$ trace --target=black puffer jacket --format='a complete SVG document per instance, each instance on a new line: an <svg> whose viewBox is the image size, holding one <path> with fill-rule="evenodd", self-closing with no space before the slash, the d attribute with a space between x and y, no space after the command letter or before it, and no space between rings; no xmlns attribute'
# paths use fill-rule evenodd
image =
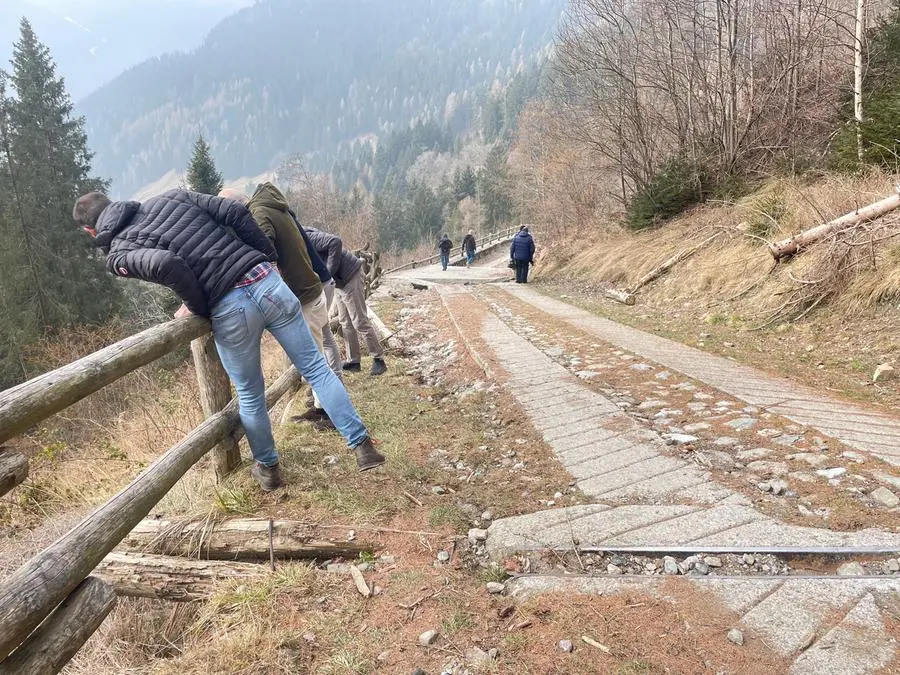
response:
<svg viewBox="0 0 900 675"><path fill-rule="evenodd" d="M311 226L304 226L304 230L320 257L324 260L337 288L343 288L350 279L358 272L362 265L362 261L351 252L344 249L342 241L338 236L318 229Z"/></svg>
<svg viewBox="0 0 900 675"><path fill-rule="evenodd" d="M276 250L256 224L247 208L238 202L182 190L172 190L142 203L134 201L114 202L104 210L98 222L95 242L107 255L107 268L114 274L125 277L133 277L166 286L179 295L191 311L201 316L209 317L214 306L234 285L240 277L260 262L277 260Z"/></svg>

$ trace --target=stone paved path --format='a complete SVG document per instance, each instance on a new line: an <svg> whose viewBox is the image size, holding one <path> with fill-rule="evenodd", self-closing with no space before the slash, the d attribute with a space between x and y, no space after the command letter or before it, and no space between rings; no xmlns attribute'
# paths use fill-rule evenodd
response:
<svg viewBox="0 0 900 675"><path fill-rule="evenodd" d="M785 524L756 511L743 496L715 482L707 471L669 452L657 433L644 427L508 327L482 304L476 303L482 312L479 359L503 370L505 384L584 493L599 503L549 510L495 521L488 530L487 552L497 559L528 550L601 546L792 547L882 547L900 552L900 535L872 529L848 533ZM897 646L883 626L885 611L896 616L900 578L719 578L689 579L741 616L740 625L754 637L764 639L776 653L794 658L790 673L872 673L892 662ZM622 347L726 391L754 405L763 405L784 416L802 401L814 401L817 416L823 414L823 403L837 404L785 382L779 391L761 374L724 360L707 369L703 362L715 358L687 347L688 361L680 346L603 320L516 286L509 291L534 305ZM514 596L551 590L591 593L633 590L664 594L661 577L571 577L524 576L510 582L508 589ZM452 314L454 296L469 295L465 286L437 286Z"/></svg>
<svg viewBox="0 0 900 675"><path fill-rule="evenodd" d="M754 510L744 496L715 483L708 472L683 459L670 455L659 434L640 425L606 398L594 392L491 314L484 314L481 337L507 375L507 386L584 494L610 505L579 506L505 519L493 524L487 548L495 557L517 550L562 546L570 548L573 537L583 546L618 545L799 546L894 546L900 550L900 536L873 530L845 533L778 523ZM465 293L462 289L441 288L443 294Z"/></svg>
<svg viewBox="0 0 900 675"><path fill-rule="evenodd" d="M895 466L900 466L900 420L863 407L822 395L811 389L676 342L616 323L542 294L528 287L514 285L503 287L507 292L554 317L612 344L640 355L674 371L708 384L751 405L758 406L797 423L812 427L856 449L868 452Z"/></svg>
<svg viewBox="0 0 900 675"><path fill-rule="evenodd" d="M392 273L392 278L412 281L416 280L431 283L454 284L476 284L503 281L510 279L515 274L506 265L508 258L505 252L501 252L468 268L464 266L451 266L445 271L437 264L414 268ZM500 248L509 247L506 241Z"/></svg>

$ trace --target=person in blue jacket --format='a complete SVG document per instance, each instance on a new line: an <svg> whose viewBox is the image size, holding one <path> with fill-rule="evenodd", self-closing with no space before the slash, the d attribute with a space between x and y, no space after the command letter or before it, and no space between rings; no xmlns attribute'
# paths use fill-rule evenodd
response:
<svg viewBox="0 0 900 675"><path fill-rule="evenodd" d="M510 250L510 258L515 263L516 275L516 283L527 283L529 268L534 262L535 244L527 226L523 225L513 239Z"/></svg>

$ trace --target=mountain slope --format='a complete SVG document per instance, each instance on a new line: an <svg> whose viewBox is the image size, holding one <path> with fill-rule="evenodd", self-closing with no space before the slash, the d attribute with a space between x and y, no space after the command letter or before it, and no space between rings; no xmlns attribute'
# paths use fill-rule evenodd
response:
<svg viewBox="0 0 900 675"><path fill-rule="evenodd" d="M241 7L251 4L252 0L92 0L2 0L0 15L0 60L5 63L12 51L12 43L18 38L19 20L23 16L29 19L41 41L49 46L71 96L77 101L112 79L127 68L154 56L178 50L186 51L199 46L205 34L221 20Z"/></svg>
<svg viewBox="0 0 900 675"><path fill-rule="evenodd" d="M78 109L86 116L97 172L114 179L113 191L125 195L187 161L191 143L199 130L211 141L218 164L227 176L255 175L275 165L285 156L300 152L311 156L311 165L326 168L339 144L369 133L380 133L421 116L432 115L450 124L473 115L477 100L496 80L505 81L550 41L566 0L309 0L264 0L220 22L195 53L167 56L142 63L82 101Z"/></svg>

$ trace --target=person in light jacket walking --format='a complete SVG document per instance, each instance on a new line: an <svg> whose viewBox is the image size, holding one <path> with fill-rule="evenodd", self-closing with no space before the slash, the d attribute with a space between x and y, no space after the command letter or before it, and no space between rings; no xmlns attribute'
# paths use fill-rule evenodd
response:
<svg viewBox="0 0 900 675"><path fill-rule="evenodd" d="M529 268L534 262L535 244L527 226L523 225L513 239L510 250L510 259L515 262L516 274L516 283L527 283Z"/></svg>

